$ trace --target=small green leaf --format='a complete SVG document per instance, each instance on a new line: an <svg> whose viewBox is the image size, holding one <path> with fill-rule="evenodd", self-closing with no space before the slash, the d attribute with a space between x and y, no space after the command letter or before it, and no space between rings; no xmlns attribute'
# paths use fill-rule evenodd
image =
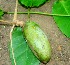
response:
<svg viewBox="0 0 70 65"><path fill-rule="evenodd" d="M2 17L4 13L3 10L0 9L0 20L1 18Z"/></svg>
<svg viewBox="0 0 70 65"><path fill-rule="evenodd" d="M70 0L59 0L55 2L54 1L52 12L53 14L57 14L70 15ZM57 16L53 16L55 21L59 28L62 32L64 34L68 37L70 38L70 17L65 17Z"/></svg>
<svg viewBox="0 0 70 65"><path fill-rule="evenodd" d="M12 34L12 49L11 47L11 46L9 46L10 52L10 57L12 65L14 65L14 62L12 54L12 50L13 47L14 52L14 56L16 63L16 65L39 65L40 61L34 56L27 44L23 36L22 28L18 27L15 27L13 33Z"/></svg>
<svg viewBox="0 0 70 65"><path fill-rule="evenodd" d="M38 7L43 4L47 1L49 0L19 0L19 2L23 5L27 7Z"/></svg>

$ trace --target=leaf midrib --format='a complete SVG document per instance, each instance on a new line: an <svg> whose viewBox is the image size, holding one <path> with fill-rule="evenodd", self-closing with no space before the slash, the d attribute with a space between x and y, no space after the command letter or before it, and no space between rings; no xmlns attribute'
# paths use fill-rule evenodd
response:
<svg viewBox="0 0 70 65"><path fill-rule="evenodd" d="M69 15L69 13L66 7L65 8L65 4L64 3L63 5L64 1L59 1L65 10L68 15Z"/></svg>

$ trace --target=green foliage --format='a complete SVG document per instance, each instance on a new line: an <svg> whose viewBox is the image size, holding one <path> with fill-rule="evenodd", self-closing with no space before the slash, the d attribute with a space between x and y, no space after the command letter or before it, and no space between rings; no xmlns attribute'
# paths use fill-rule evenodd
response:
<svg viewBox="0 0 70 65"><path fill-rule="evenodd" d="M27 7L38 7L43 4L47 1L49 0L19 0L19 2L23 5Z"/></svg>
<svg viewBox="0 0 70 65"><path fill-rule="evenodd" d="M39 61L33 54L27 44L23 36L22 30L23 29L19 27L15 27L15 28L12 34L12 47L14 50L14 54L16 62L16 65L39 65L40 62ZM12 64L13 65L14 65L14 62L12 54L12 50L10 46L9 45L10 52L10 56Z"/></svg>
<svg viewBox="0 0 70 65"><path fill-rule="evenodd" d="M59 0L57 1L53 4L53 6L52 13L55 14L61 14L66 15L70 15L70 0ZM62 32L64 34L68 37L70 38L70 17L66 17L54 16L54 19L59 28Z"/></svg>
<svg viewBox="0 0 70 65"><path fill-rule="evenodd" d="M2 17L4 13L3 10L0 9L0 20L1 18Z"/></svg>

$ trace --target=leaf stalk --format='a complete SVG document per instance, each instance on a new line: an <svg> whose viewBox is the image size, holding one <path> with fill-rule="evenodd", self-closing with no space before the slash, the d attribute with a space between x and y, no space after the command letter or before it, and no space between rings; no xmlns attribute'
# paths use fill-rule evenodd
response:
<svg viewBox="0 0 70 65"><path fill-rule="evenodd" d="M70 17L70 15L58 14L52 14L45 12L34 12L30 11L29 14L36 14L49 16L59 16L66 17ZM17 12L17 14L28 14L28 12ZM14 14L14 12L7 12L4 14Z"/></svg>

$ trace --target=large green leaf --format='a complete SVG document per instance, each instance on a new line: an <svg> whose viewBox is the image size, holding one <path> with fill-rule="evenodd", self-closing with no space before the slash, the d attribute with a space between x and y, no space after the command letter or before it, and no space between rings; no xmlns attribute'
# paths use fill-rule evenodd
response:
<svg viewBox="0 0 70 65"><path fill-rule="evenodd" d="M0 20L2 16L4 14L3 10L0 9Z"/></svg>
<svg viewBox="0 0 70 65"><path fill-rule="evenodd" d="M14 62L12 54L12 48L13 48L14 52L14 56L16 61L16 65L39 65L40 62L39 61L33 54L27 44L23 36L22 29L23 28L17 27L16 26L12 34L12 47L11 49L11 46L9 46L10 52L10 56L12 64L13 65L14 65Z"/></svg>
<svg viewBox="0 0 70 65"><path fill-rule="evenodd" d="M55 2L54 2L53 6L52 11L53 14L57 14L70 15L70 0L59 0ZM70 38L70 17L64 17L58 16L54 16L54 19L59 28L62 32L64 34L68 37Z"/></svg>
<svg viewBox="0 0 70 65"><path fill-rule="evenodd" d="M47 1L49 0L19 0L19 2L23 5L27 7L37 7L43 4Z"/></svg>

